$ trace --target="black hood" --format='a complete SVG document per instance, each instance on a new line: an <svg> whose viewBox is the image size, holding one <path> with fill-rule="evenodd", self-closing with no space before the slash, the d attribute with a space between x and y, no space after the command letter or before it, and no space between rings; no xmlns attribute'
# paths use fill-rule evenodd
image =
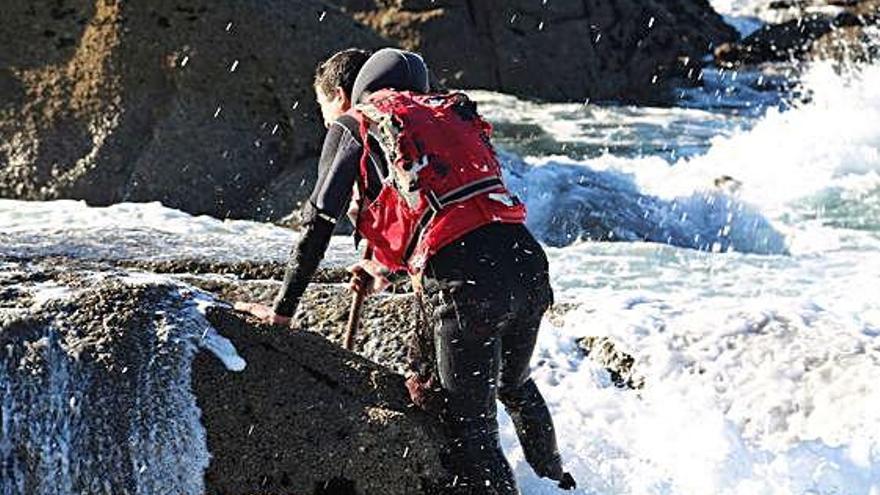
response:
<svg viewBox="0 0 880 495"><path fill-rule="evenodd" d="M413 91L423 93L429 92L429 80L427 67L421 56L415 53L392 48L384 48L373 54L365 63L358 74L353 86L351 98L352 102L358 103L372 93L382 89L395 89L401 91Z"/></svg>

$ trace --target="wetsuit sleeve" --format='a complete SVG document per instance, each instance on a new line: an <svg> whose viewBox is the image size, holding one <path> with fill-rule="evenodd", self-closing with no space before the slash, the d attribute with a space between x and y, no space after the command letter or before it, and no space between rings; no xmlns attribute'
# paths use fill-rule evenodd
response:
<svg viewBox="0 0 880 495"><path fill-rule="evenodd" d="M304 210L303 221L304 231L302 236L291 252L285 271L283 283L275 300L274 308L275 314L292 317L301 297L324 256L337 221L347 209L358 172L362 148L349 129L335 122L326 135L318 168L318 179L309 201Z"/></svg>

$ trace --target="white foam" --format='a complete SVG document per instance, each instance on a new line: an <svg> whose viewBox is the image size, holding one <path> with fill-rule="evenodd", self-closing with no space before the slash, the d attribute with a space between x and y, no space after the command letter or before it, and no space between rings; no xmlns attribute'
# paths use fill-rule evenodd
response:
<svg viewBox="0 0 880 495"><path fill-rule="evenodd" d="M27 288L31 296L33 304L38 305L42 305L48 302L67 299L76 293L71 288L49 281L35 284Z"/></svg>
<svg viewBox="0 0 880 495"><path fill-rule="evenodd" d="M213 353L224 365L230 371L240 372L244 370L247 363L239 354L230 340L222 336L213 328L207 328L200 338L200 345Z"/></svg>
<svg viewBox="0 0 880 495"><path fill-rule="evenodd" d="M566 203L578 189L576 182L583 176L600 176L598 192L611 191L631 196L636 193L662 199L675 205L674 211L655 219L658 224L679 226L690 236L712 237L714 230L727 228L732 248L741 251L781 253L779 234L785 234L785 248L802 253L837 249L846 231L824 229L824 224L831 222L863 223L868 229L880 227L872 218L880 209L880 138L874 123L880 121L880 66L864 67L861 71L839 75L829 65L819 64L804 75L804 86L811 99L786 111L771 109L756 124L713 138L707 153L670 163L659 156L627 157L608 154L595 158L576 161L566 157L548 156L527 158L528 164L549 169L522 171L523 180L511 179L518 191L526 196L536 230L549 223L549 217L569 214L573 209ZM725 175L741 183L735 193L719 191L714 182ZM684 222L681 215L686 213L690 219L704 219L704 228ZM676 245L689 245L683 241L675 241Z"/></svg>
<svg viewBox="0 0 880 495"><path fill-rule="evenodd" d="M84 259L166 260L171 259L190 259L227 262L245 259L255 261L279 261L287 259L289 251L299 237L299 232L265 223L241 220L221 220L206 216L195 216L154 203L122 203L106 207L90 207L83 201L61 200L40 202L0 199L0 254L25 257L61 255ZM343 266L354 250L351 239L333 238L324 261L325 266Z"/></svg>
<svg viewBox="0 0 880 495"><path fill-rule="evenodd" d="M583 244L549 251L557 300L575 304L559 327L545 321L533 361L534 374L554 416L563 457L588 494L650 494L873 494L880 489L880 418L872 406L880 401L880 390L874 384L880 370L880 344L876 331L880 299L852 288L880 279L880 264L876 253L840 253L803 257L721 256L650 244ZM645 389L638 393L614 389L607 373L575 349L574 339L584 335L607 336L636 358L636 370L646 378ZM505 417L502 438L527 494L553 493L550 484L536 479L522 457L511 425Z"/></svg>
<svg viewBox="0 0 880 495"><path fill-rule="evenodd" d="M240 372L246 368L247 363L238 353L233 343L227 338L219 334L207 319L207 312L210 308L217 307L229 308L229 304L219 300L211 295L193 287L178 284L178 291L181 297L189 303L189 318L194 322L196 333L192 335L196 343L200 347L208 350L218 358L229 371Z"/></svg>
<svg viewBox="0 0 880 495"><path fill-rule="evenodd" d="M125 274L122 279L130 284L145 285L171 285L177 288L177 295L187 302L187 308L181 316L185 320L184 324L190 327L189 336L196 345L209 351L223 363L227 370L235 372L242 372L246 367L247 363L238 353L233 343L227 338L219 334L207 319L207 312L210 308L217 307L229 308L228 304L200 290L190 286L181 284L167 276L152 273L132 271Z"/></svg>

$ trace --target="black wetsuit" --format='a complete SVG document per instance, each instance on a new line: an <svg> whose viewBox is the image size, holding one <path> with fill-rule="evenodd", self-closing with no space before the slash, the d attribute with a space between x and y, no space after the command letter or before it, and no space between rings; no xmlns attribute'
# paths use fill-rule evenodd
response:
<svg viewBox="0 0 880 495"><path fill-rule="evenodd" d="M500 398L513 420L528 461L539 475L560 480L562 472L552 421L544 401L529 374L529 363L542 316L553 300L548 278L547 261L542 248L523 225L494 223L476 230L446 246L428 260L423 275L423 296L432 328L423 328L431 341L433 364L429 367L440 382L445 405L437 411L450 439L446 461L456 493L517 494L515 479L499 445L495 398ZM291 316L300 298L324 254L336 222L347 209L359 169L363 149L355 120L345 115L329 128L319 164L319 177L305 213L305 232L292 253L275 308L277 314ZM384 87L425 91L427 78L413 83L413 58L398 64L401 56L387 56L377 64L374 56L359 74L352 97ZM369 202L378 195L381 179L388 169L380 152L371 155L365 196ZM369 149L380 150L375 142Z"/></svg>

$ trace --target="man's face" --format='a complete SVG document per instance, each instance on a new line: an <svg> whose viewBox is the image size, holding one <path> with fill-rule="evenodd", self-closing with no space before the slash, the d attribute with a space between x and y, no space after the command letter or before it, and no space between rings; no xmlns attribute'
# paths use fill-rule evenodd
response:
<svg viewBox="0 0 880 495"><path fill-rule="evenodd" d="M342 88L338 87L335 88L332 95L326 95L320 88L316 87L317 102L321 108L322 115L326 129L329 128L336 119L350 109L350 101Z"/></svg>

